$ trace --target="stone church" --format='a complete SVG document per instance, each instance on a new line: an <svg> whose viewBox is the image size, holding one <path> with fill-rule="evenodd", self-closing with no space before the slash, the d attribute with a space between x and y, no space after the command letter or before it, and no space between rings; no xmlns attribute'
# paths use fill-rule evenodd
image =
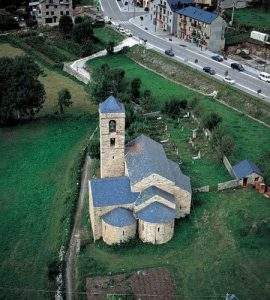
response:
<svg viewBox="0 0 270 300"><path fill-rule="evenodd" d="M101 178L89 180L89 211L94 240L102 238L109 245L127 241L138 235L143 242L158 244L167 243L173 236L175 219L184 217L190 213L191 199L191 189L190 178L182 173L177 163L168 159L161 144L146 136L142 135L133 140L125 145L125 107L116 97L111 96L99 105L100 144Z"/></svg>

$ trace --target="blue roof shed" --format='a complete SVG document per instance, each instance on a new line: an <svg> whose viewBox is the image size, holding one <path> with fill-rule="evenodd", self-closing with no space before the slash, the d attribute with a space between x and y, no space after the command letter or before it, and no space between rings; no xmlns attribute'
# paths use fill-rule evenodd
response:
<svg viewBox="0 0 270 300"><path fill-rule="evenodd" d="M232 167L233 172L236 178L241 179L247 177L253 173L255 173L259 175L262 175L262 173L258 167L252 162L248 160L243 160Z"/></svg>

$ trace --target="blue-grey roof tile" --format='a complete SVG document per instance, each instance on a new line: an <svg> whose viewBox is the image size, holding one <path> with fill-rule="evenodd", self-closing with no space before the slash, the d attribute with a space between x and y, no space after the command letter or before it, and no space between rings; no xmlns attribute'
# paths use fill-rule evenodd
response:
<svg viewBox="0 0 270 300"><path fill-rule="evenodd" d="M156 223L158 224L167 223L173 220L176 216L175 210L168 207L160 203L156 202L154 202L141 210L136 214L137 218L144 221L151 223Z"/></svg>
<svg viewBox="0 0 270 300"><path fill-rule="evenodd" d="M163 198L172 203L175 203L175 199L173 195L155 186L151 186L141 192L136 201L135 204L137 206L153 197L157 195Z"/></svg>
<svg viewBox="0 0 270 300"><path fill-rule="evenodd" d="M219 16L215 13L209 12L199 8L197 7L189 6L182 9L176 11L177 14L180 14L194 19L208 24L210 24Z"/></svg>
<svg viewBox="0 0 270 300"><path fill-rule="evenodd" d="M133 203L135 202L139 194L140 193L133 193L131 190L129 178L125 176L121 177L115 177L109 178L93 179L89 181L89 186L91 187L93 202L94 207L100 207L117 205Z"/></svg>
<svg viewBox="0 0 270 300"><path fill-rule="evenodd" d="M99 104L99 111L102 113L124 113L125 111L124 105L116 98L113 96L109 96L105 101Z"/></svg>
<svg viewBox="0 0 270 300"><path fill-rule="evenodd" d="M192 193L190 179L189 177L183 174L178 164L175 162L171 160L168 160L169 164L170 164L171 170L174 175L175 179L175 184L182 189L190 193Z"/></svg>
<svg viewBox="0 0 270 300"><path fill-rule="evenodd" d="M126 145L126 163L131 184L133 185L138 182L152 174L157 174L174 182L174 178L170 170L165 152L162 145L148 137L141 135Z"/></svg>
<svg viewBox="0 0 270 300"><path fill-rule="evenodd" d="M128 226L133 224L136 223L136 220L134 216L132 211L128 209L122 208L116 208L101 217L102 218L104 222L113 226L120 227Z"/></svg>
<svg viewBox="0 0 270 300"><path fill-rule="evenodd" d="M241 179L247 177L253 173L255 173L259 175L263 174L262 173L258 167L252 162L248 160L243 160L232 167L233 173L235 174L236 178Z"/></svg>

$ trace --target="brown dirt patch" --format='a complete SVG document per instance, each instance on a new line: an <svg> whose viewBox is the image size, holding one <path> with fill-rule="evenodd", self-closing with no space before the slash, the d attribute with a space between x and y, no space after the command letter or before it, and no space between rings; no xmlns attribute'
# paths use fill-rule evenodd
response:
<svg viewBox="0 0 270 300"><path fill-rule="evenodd" d="M175 284L171 275L167 269L161 268L152 268L150 269L142 270L129 274L121 274L102 277L86 278L86 291L88 300L97 300L106 299L107 295L122 295L126 297L125 299L132 299L151 300L149 299L168 300L175 299Z"/></svg>

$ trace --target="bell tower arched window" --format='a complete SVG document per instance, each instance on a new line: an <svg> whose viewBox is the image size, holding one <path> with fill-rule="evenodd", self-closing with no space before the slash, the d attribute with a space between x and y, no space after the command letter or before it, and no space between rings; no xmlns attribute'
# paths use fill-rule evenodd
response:
<svg viewBox="0 0 270 300"><path fill-rule="evenodd" d="M116 121L114 120L110 120L109 123L109 131L110 133L115 132L116 132Z"/></svg>

